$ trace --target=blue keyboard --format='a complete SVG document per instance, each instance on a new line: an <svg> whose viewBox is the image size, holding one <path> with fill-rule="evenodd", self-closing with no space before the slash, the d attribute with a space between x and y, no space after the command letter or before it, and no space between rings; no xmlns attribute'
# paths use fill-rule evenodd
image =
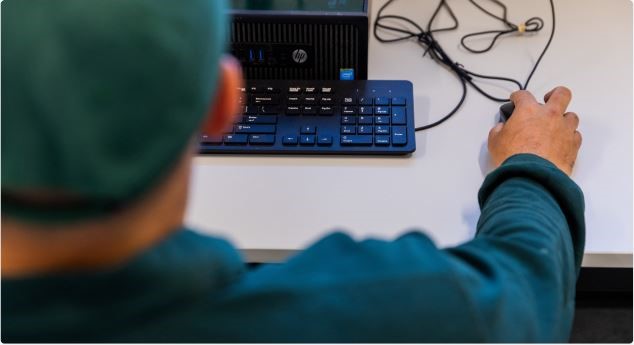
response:
<svg viewBox="0 0 634 345"><path fill-rule="evenodd" d="M200 154L228 153L249 154L308 154L401 155L409 154L415 151L413 88L410 81L386 81L378 80L356 81L316 81L258 80L247 82L247 87L241 89L242 114L232 129L220 137L212 137L203 133L200 140Z"/></svg>

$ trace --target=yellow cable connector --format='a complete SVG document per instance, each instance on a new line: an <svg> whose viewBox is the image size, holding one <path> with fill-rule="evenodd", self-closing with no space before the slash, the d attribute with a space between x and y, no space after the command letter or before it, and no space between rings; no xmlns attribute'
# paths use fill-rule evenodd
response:
<svg viewBox="0 0 634 345"><path fill-rule="evenodd" d="M526 32L526 25L523 23L518 26L518 31L521 35L522 34Z"/></svg>

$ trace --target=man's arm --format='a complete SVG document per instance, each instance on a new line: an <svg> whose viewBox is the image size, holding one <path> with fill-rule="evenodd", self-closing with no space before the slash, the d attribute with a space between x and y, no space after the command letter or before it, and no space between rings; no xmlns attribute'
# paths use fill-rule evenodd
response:
<svg viewBox="0 0 634 345"><path fill-rule="evenodd" d="M373 240L355 241L345 234L338 233L328 236L282 265L268 266L249 274L249 278L227 306L234 312L254 318L249 332L241 331L245 341L258 339L262 341L375 342L567 342L573 317L575 284L583 250L584 227L583 214L583 195L577 186L562 172L549 162L534 155L516 155L487 177L480 191L482 213L475 239L461 246L444 250L438 249L428 237L418 232L409 233L391 242Z"/></svg>
<svg viewBox="0 0 634 345"><path fill-rule="evenodd" d="M244 340L276 341L363 342L568 342L574 310L575 284L582 256L584 239L583 196L576 184L550 162L533 155L515 155L487 177L480 191L481 215L476 238L458 247L444 250L438 249L427 236L416 232L407 234L392 242L369 240L358 242L341 233L330 235L282 265L268 266L253 272L227 305L232 312L253 317L249 331L241 330Z"/></svg>
<svg viewBox="0 0 634 345"><path fill-rule="evenodd" d="M473 241L449 251L456 258L461 282L468 280L469 295L472 299L490 340L525 339L544 341L568 341L573 316L575 285L583 254L585 231L583 193L567 175L571 174L581 143L581 135L577 130L580 118L574 113L566 111L572 97L570 90L559 86L544 96L544 104L539 104L531 93L519 91L511 95L515 110L510 120L493 128L489 136L489 152L494 163L501 166L487 177L479 193L479 200L482 212L478 223L477 236Z"/></svg>
<svg viewBox="0 0 634 345"><path fill-rule="evenodd" d="M447 251L454 257L457 284L463 285L488 341L528 340L532 341L563 342L568 341L574 313L575 285L583 254L585 228L583 194L576 184L550 162L533 155L516 155L507 160L502 166L487 177L480 191L479 197L482 211L475 240Z"/></svg>
<svg viewBox="0 0 634 345"><path fill-rule="evenodd" d="M506 124L498 126L490 133L489 148L494 162L502 165L486 178L479 195L482 211L475 239L459 247L439 250L428 237L420 233L409 233L392 242L369 240L358 242L341 233L328 236L282 265L264 267L251 273L222 305L232 312L252 318L249 331L239 330L245 341L359 341L424 342L530 341L563 342L568 340L574 308L575 283L581 261L584 243L583 194L569 177L580 143L577 115L562 116L570 99L568 89L557 89L546 96L547 105L540 105L526 92L514 93L516 112Z"/></svg>

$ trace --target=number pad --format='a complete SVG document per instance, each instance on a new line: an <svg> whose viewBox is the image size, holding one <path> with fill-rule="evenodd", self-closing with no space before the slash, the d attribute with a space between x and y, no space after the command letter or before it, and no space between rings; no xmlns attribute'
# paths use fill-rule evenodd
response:
<svg viewBox="0 0 634 345"><path fill-rule="evenodd" d="M342 126L341 129L341 134L354 134L356 133L356 129L355 126Z"/></svg>
<svg viewBox="0 0 634 345"><path fill-rule="evenodd" d="M375 119L375 124L380 125L389 125L390 123L390 117L388 116L376 116Z"/></svg>
<svg viewBox="0 0 634 345"><path fill-rule="evenodd" d="M373 126L358 126L357 133L360 134L373 134Z"/></svg>
<svg viewBox="0 0 634 345"><path fill-rule="evenodd" d="M358 109L359 116L360 115L373 115L373 107L369 106L360 106Z"/></svg>
<svg viewBox="0 0 634 345"><path fill-rule="evenodd" d="M377 115L389 115L390 111L389 107L383 106L378 106L374 108L374 114Z"/></svg>
<svg viewBox="0 0 634 345"><path fill-rule="evenodd" d="M385 135L389 135L390 133L390 127L385 125L380 125L375 127L375 132L376 134Z"/></svg>
<svg viewBox="0 0 634 345"><path fill-rule="evenodd" d="M352 124L352 125L356 124L356 116L342 116L341 124Z"/></svg>
<svg viewBox="0 0 634 345"><path fill-rule="evenodd" d="M361 124L368 125L372 125L374 121L374 120L373 116L358 116L358 124L363 125Z"/></svg>

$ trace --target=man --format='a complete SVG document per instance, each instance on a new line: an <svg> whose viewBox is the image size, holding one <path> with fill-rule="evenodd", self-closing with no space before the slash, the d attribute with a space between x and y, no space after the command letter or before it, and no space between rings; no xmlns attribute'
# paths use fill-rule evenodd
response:
<svg viewBox="0 0 634 345"><path fill-rule="evenodd" d="M189 177L198 129L217 135L234 120L241 78L239 66L230 58L222 57L227 27L221 1L164 2L155 0L63 1L5 1L2 5L2 341L9 342L235 342L386 342L567 341L573 316L575 287L584 245L583 194L570 177L581 141L576 114L565 111L571 99L570 91L560 86L545 96L542 106L525 90L511 95L517 109L509 121L492 129L489 139L490 155L498 168L486 178L478 196L482 210L475 239L455 248L438 249L426 235L414 231L391 242L372 240L356 242L343 233L333 233L282 264L248 269L233 246L222 239L203 236L182 227Z"/></svg>

